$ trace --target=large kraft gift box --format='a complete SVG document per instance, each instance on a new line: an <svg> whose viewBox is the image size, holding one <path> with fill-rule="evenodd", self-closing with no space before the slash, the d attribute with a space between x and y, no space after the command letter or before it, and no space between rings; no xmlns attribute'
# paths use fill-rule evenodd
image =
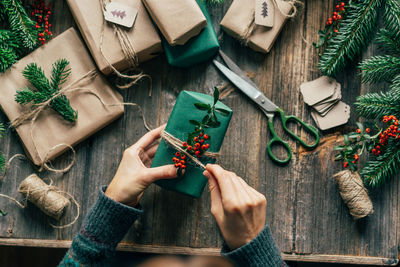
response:
<svg viewBox="0 0 400 267"><path fill-rule="evenodd" d="M110 74L112 70L107 62L114 66L117 70L122 71L130 67L129 63L126 59L121 47L119 40L114 32L112 23L108 22L104 22L104 17L100 2L101 0L67 0L75 20L86 43L99 69L106 75ZM161 40L145 8L140 0L113 0L113 2L119 2L137 9L138 13L133 27L129 29L121 26L126 32L136 53L139 62L144 62L158 55L162 52ZM100 48L101 32L104 28L103 50L104 56L101 52Z"/></svg>
<svg viewBox="0 0 400 267"><path fill-rule="evenodd" d="M199 102L212 105L214 100L212 96L207 95L196 92L186 91L182 91L179 95L176 102L165 129L166 132L183 141L186 141L187 135L194 131L194 125L188 121L193 120L201 121L206 114L206 111L197 109L194 104ZM161 187L197 198L200 197L207 182L203 174L203 170L188 159L187 160L187 166L183 175L179 178L168 180L160 180L155 183ZM218 113L216 113L220 126L216 128L206 128L205 133L210 136L208 141L210 152L219 152L221 147L232 116L232 110L221 102L217 102L216 107L226 110L230 115L224 116ZM152 163L152 167L156 167L171 164L176 151L162 139ZM205 166L208 163L216 163L214 158L201 157L200 160Z"/></svg>
<svg viewBox="0 0 400 267"><path fill-rule="evenodd" d="M203 0L197 0L198 4L205 16L207 20L207 25L205 29L198 35L189 40L186 44L182 45L174 46L169 45L167 41L162 36L162 42L165 53L168 61L172 66L183 67L189 67L208 60L212 57L218 52L219 48L219 42L212 23L211 17L208 12L207 7Z"/></svg>
<svg viewBox="0 0 400 267"><path fill-rule="evenodd" d="M230 35L241 40L246 33L251 22L254 18L255 6L255 0L234 0L223 19L221 22L221 27ZM254 50L265 53L269 52L282 29L287 19L287 18L275 5L274 26L270 27L256 25L254 30L247 41L247 45ZM275 0L285 14L289 14L292 9L292 5L282 0Z"/></svg>
<svg viewBox="0 0 400 267"><path fill-rule="evenodd" d="M57 145L66 144L73 146L91 135L121 116L124 112L121 95L110 87L100 72L94 79L78 83L79 88L85 88L81 90L65 92L70 101L71 107L79 113L75 124L67 122L56 112L50 107L41 112L31 128L30 120L15 128L28 155L36 165L43 165L47 154L47 159L51 160L70 148L63 146L59 146L53 150ZM23 69L30 63L37 63L44 71L47 77L51 75L52 64L59 59L66 58L70 63L71 73L67 80L62 86L62 89L79 80L86 74L97 69L83 43L74 29L70 29L60 35L22 59L6 72L0 75L0 106L11 122L29 110L31 106L18 104L15 100L16 91L28 86L32 87L22 74ZM96 94L89 93L89 89ZM105 103L102 104L99 98ZM32 129L33 140L31 137Z"/></svg>
<svg viewBox="0 0 400 267"><path fill-rule="evenodd" d="M152 18L167 41L172 46L185 44L189 39L199 34L207 25L207 21L200 8L195 0L143 0L144 3Z"/></svg>

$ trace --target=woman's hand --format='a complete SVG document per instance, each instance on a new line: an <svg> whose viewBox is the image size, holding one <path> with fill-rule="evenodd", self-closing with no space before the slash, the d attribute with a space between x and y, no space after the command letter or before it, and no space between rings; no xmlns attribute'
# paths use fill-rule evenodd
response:
<svg viewBox="0 0 400 267"><path fill-rule="evenodd" d="M106 190L105 195L118 202L135 207L139 202L144 190L155 181L161 179L177 178L177 171L174 165L168 165L155 168L150 168L152 160L157 150L159 144L157 141L160 137L160 133L164 130L165 125L160 127L149 132L140 139L137 143L126 149L124 153L116 174Z"/></svg>
<svg viewBox="0 0 400 267"><path fill-rule="evenodd" d="M239 177L234 173L226 171L218 165L207 164L204 174L208 179L211 196L211 212L215 218L225 240L230 249L234 250L248 243L252 240L262 231L265 226L266 208L267 202L265 196L258 192L247 184L244 180Z"/></svg>

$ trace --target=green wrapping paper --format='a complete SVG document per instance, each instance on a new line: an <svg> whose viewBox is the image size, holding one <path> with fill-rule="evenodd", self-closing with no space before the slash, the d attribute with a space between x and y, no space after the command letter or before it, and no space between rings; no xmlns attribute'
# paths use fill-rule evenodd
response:
<svg viewBox="0 0 400 267"><path fill-rule="evenodd" d="M194 126L188 120L200 120L207 114L206 111L197 109L194 104L199 102L212 105L214 100L212 96L190 91L182 91L179 95L168 122L165 131L185 142L189 133L193 132ZM170 180L161 180L156 182L156 184L168 190L174 191L191 196L196 198L200 197L208 180L203 175L204 170L190 162L188 158L185 174L178 178ZM208 143L210 145L209 152L219 152L232 115L232 110L220 101L215 106L229 112L228 117L217 113L217 117L221 124L218 128L207 128L204 132L210 136ZM174 157L176 150L168 145L164 140L162 140L153 160L152 167L156 167L171 164L173 164L172 158ZM199 158L203 164L211 163L215 163L215 159L203 157Z"/></svg>
<svg viewBox="0 0 400 267"><path fill-rule="evenodd" d="M211 58L216 54L219 49L219 44L217 36L213 27L213 24L204 1L200 0L196 0L206 18L207 22L206 28L197 36L190 39L186 44L182 45L173 46L169 45L165 38L162 35L162 44L166 54L169 64L173 66L182 67L189 67L205 61Z"/></svg>

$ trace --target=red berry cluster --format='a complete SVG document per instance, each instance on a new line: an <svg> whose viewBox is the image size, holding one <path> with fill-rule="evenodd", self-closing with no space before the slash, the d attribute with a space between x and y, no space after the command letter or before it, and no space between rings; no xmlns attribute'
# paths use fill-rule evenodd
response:
<svg viewBox="0 0 400 267"><path fill-rule="evenodd" d="M38 39L42 46L45 42L51 38L52 34L50 30L51 26L52 26L49 22L50 17L52 13L51 8L52 10L52 3L50 3L47 7L45 1L46 0L35 0L33 4L33 8L32 15L33 18L36 22L35 28L39 31L38 35Z"/></svg>
<svg viewBox="0 0 400 267"><path fill-rule="evenodd" d="M359 155L358 154L354 154L353 160L352 163L355 164L356 164L359 159ZM344 168L346 168L350 165L349 164L348 162L344 162L343 165Z"/></svg>
<svg viewBox="0 0 400 267"><path fill-rule="evenodd" d="M181 153L180 152L176 152L175 155L177 157L173 157L172 159L175 164L175 167L178 168L184 169L186 168L186 164L185 159L186 159L186 155L181 155Z"/></svg>
<svg viewBox="0 0 400 267"><path fill-rule="evenodd" d="M333 30L336 34L338 31L338 29L337 29L339 22L342 18L343 17L343 13L345 10L345 3L343 2L339 3L341 4L336 5L336 10L337 11L333 12L333 16L329 18L328 19L326 23L327 26L329 26L333 25L335 29Z"/></svg>
<svg viewBox="0 0 400 267"><path fill-rule="evenodd" d="M382 121L386 124L386 123L390 123L385 131L381 132L379 136L379 144L370 152L376 156L380 154L381 152L381 147L385 146L388 144L389 138L398 139L400 139L400 129L398 129L399 120L398 122L398 120L395 116L392 115L388 116L384 116Z"/></svg>
<svg viewBox="0 0 400 267"><path fill-rule="evenodd" d="M182 144L182 148L188 153L192 155L194 155L198 158L201 158L202 154L206 151L208 150L210 145L206 143L210 136L206 134L202 133L198 134L200 135L194 137L193 140L188 140L187 142L183 142ZM186 168L186 161L185 163L186 156L181 154L180 152L176 152L174 157L172 159L175 164L176 169L177 168L184 169Z"/></svg>

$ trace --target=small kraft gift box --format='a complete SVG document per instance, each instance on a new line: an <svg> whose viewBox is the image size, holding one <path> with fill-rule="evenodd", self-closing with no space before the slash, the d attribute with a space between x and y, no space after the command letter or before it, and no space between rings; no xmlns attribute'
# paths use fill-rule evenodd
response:
<svg viewBox="0 0 400 267"><path fill-rule="evenodd" d="M267 0L263 1L255 0L234 0L223 19L221 22L222 29L232 36L240 40L254 50L259 52L268 53L271 49L275 41L288 18L294 15L292 12L294 6L293 2L289 2L282 0ZM264 15L273 16L272 22L269 21L262 25L258 24L257 19L258 15L264 18ZM263 6L268 4L269 11L264 13ZM254 5L261 4L261 12L255 13L260 10Z"/></svg>
<svg viewBox="0 0 400 267"><path fill-rule="evenodd" d="M171 46L180 45L184 45L188 40L197 35L206 27L207 23L206 18L195 0L142 0L152 18L167 41Z"/></svg>
<svg viewBox="0 0 400 267"><path fill-rule="evenodd" d="M185 163L183 174L179 178L168 180L162 180L155 182L161 187L197 198L200 197L207 182L203 174L204 169L189 158L182 151L192 152L191 155L196 156L195 145L193 145L193 150L188 148L192 144L189 139L193 137L195 141L200 143L209 154L218 153L221 147L232 116L232 110L220 101L216 101L215 108L216 112L208 113L207 109L215 103L214 97L196 92L186 91L182 91L179 95L162 136L166 134L171 138L178 140L179 146L182 142L182 147L181 152L177 151L167 138L162 139L152 163L152 167L156 167L171 164L173 164L174 157L179 157L179 160L183 158ZM191 136L199 121L204 121L205 116L210 116L214 113L215 119L218 123L211 127L204 128L204 132L196 133L195 137ZM196 157L204 167L208 163L215 163L216 159L205 155ZM196 137L198 133L200 137Z"/></svg>
<svg viewBox="0 0 400 267"><path fill-rule="evenodd" d="M100 71L107 75L113 72L111 65L119 71L122 71L130 67L137 67L138 63L146 61L162 53L161 40L145 8L140 0L114 0L111 2L108 0L67 0L75 20L86 43ZM127 27L123 26L104 20L108 11L117 18L126 18L126 16L135 16L129 19L133 20L133 27ZM109 6L111 4L119 4L115 7ZM127 12L133 10L133 12Z"/></svg>
<svg viewBox="0 0 400 267"><path fill-rule="evenodd" d="M82 141L123 115L124 111L122 96L110 87L105 79L97 69L85 46L74 29L71 28L22 59L14 65L12 69L0 75L1 90L0 104L1 108L12 123L32 111L34 107L30 104L23 105L16 102L17 91L35 87L24 77L22 73L28 64L36 63L38 67L42 68L47 77L51 76L52 64L61 59L69 61L70 74L61 86L61 90L65 89L63 94L68 98L71 106L77 113L77 117L75 123L64 120L62 116L51 108L51 103L40 112L36 118L29 118L15 127L18 134L28 155L36 165L44 167L46 163L66 151L72 146Z"/></svg>
<svg viewBox="0 0 400 267"><path fill-rule="evenodd" d="M212 22L211 17L208 12L207 7L203 0L197 0L197 2L207 20L207 24L206 28L201 31L200 34L190 39L186 44L182 45L172 46L167 42L163 36L161 37L164 50L168 61L170 65L178 67L189 67L208 60L214 56L218 51L220 47L217 36L214 29Z"/></svg>

